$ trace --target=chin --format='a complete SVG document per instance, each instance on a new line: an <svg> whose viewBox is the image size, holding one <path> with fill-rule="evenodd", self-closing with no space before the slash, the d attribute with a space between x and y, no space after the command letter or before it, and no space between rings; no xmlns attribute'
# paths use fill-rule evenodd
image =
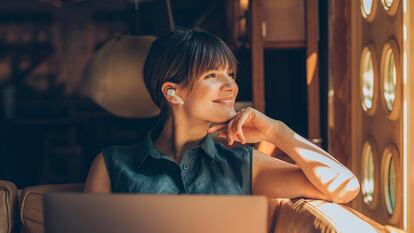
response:
<svg viewBox="0 0 414 233"><path fill-rule="evenodd" d="M220 114L217 114L214 118L213 123L224 123L229 121L230 120L237 114L234 109L233 110L224 112L220 112Z"/></svg>

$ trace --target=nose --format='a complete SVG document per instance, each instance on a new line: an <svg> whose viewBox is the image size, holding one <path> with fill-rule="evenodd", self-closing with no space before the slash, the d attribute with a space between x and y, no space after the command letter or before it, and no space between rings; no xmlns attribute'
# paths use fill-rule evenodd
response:
<svg viewBox="0 0 414 233"><path fill-rule="evenodd" d="M229 91L237 93L238 89L238 85L237 84L233 78L234 77L229 76L228 74L224 74L222 79L223 81L223 83L221 89L223 91Z"/></svg>

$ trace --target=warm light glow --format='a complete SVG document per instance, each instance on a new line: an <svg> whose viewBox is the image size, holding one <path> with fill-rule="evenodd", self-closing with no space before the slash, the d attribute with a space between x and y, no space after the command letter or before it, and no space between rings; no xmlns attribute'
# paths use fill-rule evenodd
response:
<svg viewBox="0 0 414 233"><path fill-rule="evenodd" d="M404 0L403 3L403 10L404 14L408 13L407 12L407 0ZM404 15L404 19L408 18L408 16L407 15ZM407 23L406 24L407 26Z"/></svg>
<svg viewBox="0 0 414 233"><path fill-rule="evenodd" d="M248 8L248 6L249 0L240 0L240 7L243 12L247 10Z"/></svg>
<svg viewBox="0 0 414 233"><path fill-rule="evenodd" d="M322 184L325 185L329 183L333 180L338 177L338 175L332 172L332 169L328 167L321 166L319 167L314 168L315 173L320 179ZM333 189L329 191L333 191L335 189ZM338 186L337 184L336 186Z"/></svg>
<svg viewBox="0 0 414 233"><path fill-rule="evenodd" d="M261 141L263 142L260 142L257 148L257 150L266 154L270 156L271 155L275 152L276 148L274 144L271 143L266 141Z"/></svg>
<svg viewBox="0 0 414 233"><path fill-rule="evenodd" d="M311 161L316 161L328 164L331 166L335 166L336 163L334 162L326 156L323 155L318 152L302 148L295 148L296 152L300 154L302 158Z"/></svg>
<svg viewBox="0 0 414 233"><path fill-rule="evenodd" d="M357 180L353 177L352 173L344 172L343 167L338 166L338 164L325 155L324 155L322 151L315 151L303 148L308 146L304 145L303 147L294 149L300 154L300 157L308 161L308 170L310 169L314 171L315 176L319 179L321 184L324 185L327 191L339 197L343 194L343 191L352 191L356 190L359 185ZM299 141L304 139L297 137Z"/></svg>
<svg viewBox="0 0 414 233"><path fill-rule="evenodd" d="M372 108L373 103L374 91L374 70L372 56L371 52L369 49L365 49L362 55L361 62L361 88L363 100L362 101L363 107L366 111Z"/></svg>
<svg viewBox="0 0 414 233"><path fill-rule="evenodd" d="M343 207L335 203L331 203L317 200L307 202L313 207L309 207L306 205L303 206L311 212L315 213L316 216L320 215L314 208L319 210L323 216L320 216L319 219L325 219L333 224L335 227L336 232L353 232L376 233L375 228ZM326 219L326 216L329 216L329 219Z"/></svg>
<svg viewBox="0 0 414 233"><path fill-rule="evenodd" d="M409 51L408 34L408 29L410 26L409 22L410 22L408 13L407 4L407 0L403 0L403 16L404 20L403 31L403 86L404 99L403 104L403 173L402 171L403 177L403 229L407 230L408 226L407 218L408 216L408 188L407 184L408 180L408 135L408 122L409 116L408 109L408 105L407 101L409 100L408 93L409 88L408 87L408 60L407 51Z"/></svg>
<svg viewBox="0 0 414 233"><path fill-rule="evenodd" d="M385 104L388 111L391 112L393 109L394 104L396 95L397 74L394 54L391 48L388 48L385 59L384 67L384 76L385 74L383 85L384 89L383 96L385 100Z"/></svg>
<svg viewBox="0 0 414 233"><path fill-rule="evenodd" d="M403 113L404 111L403 118L403 169L403 217L403 221L404 229L407 229L407 215L408 209L407 211L408 205L408 189L407 185L408 179L407 175L408 173L407 165L408 161L408 131L408 115L407 102L405 98L403 105Z"/></svg>
<svg viewBox="0 0 414 233"><path fill-rule="evenodd" d="M316 52L314 52L309 56L308 57L306 63L307 61L307 85L311 85L314 77L315 77L316 68L317 68L318 57Z"/></svg>
<svg viewBox="0 0 414 233"><path fill-rule="evenodd" d="M403 28L403 38L404 42L407 41L408 37L408 30L406 25L404 25Z"/></svg>
<svg viewBox="0 0 414 233"><path fill-rule="evenodd" d="M334 101L335 93L333 89L329 89L328 94L328 128L330 129L334 129L335 125L334 116ZM331 133L331 130L329 130L329 133ZM330 138L330 136L327 137Z"/></svg>
<svg viewBox="0 0 414 233"><path fill-rule="evenodd" d="M294 147L294 151L300 156L294 156L299 160L295 161L299 163L304 160L307 160L307 165L303 172L309 172L313 173L320 182L320 184L324 185L327 191L332 194L338 196L336 197L341 197L348 194L348 191L353 192L358 188L359 184L357 180L358 179L354 179L354 175L346 170L342 165L338 164L335 160L330 158L328 153L320 148L315 146L307 140L297 134L293 135L298 141L297 146Z"/></svg>

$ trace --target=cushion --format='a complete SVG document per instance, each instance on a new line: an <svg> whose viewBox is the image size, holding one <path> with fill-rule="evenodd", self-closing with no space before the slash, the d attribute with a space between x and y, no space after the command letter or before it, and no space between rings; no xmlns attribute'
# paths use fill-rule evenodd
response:
<svg viewBox="0 0 414 233"><path fill-rule="evenodd" d="M58 185L42 185L30 187L25 188L22 192L21 197L19 202L20 206L20 218L23 230L27 233L44 233L44 222L43 201L46 193L51 192L83 192L83 184L60 184Z"/></svg>
<svg viewBox="0 0 414 233"><path fill-rule="evenodd" d="M12 232L14 226L14 222L17 206L17 188L13 183L6 181L0 180L0 233L8 233Z"/></svg>

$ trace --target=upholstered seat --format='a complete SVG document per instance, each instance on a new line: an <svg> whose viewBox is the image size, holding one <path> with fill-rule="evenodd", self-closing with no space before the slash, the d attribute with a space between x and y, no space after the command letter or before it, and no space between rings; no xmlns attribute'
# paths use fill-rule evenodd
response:
<svg viewBox="0 0 414 233"><path fill-rule="evenodd" d="M348 207L334 203L318 200L298 198L299 199L270 199L268 220L269 232L274 233L286 233L335 232L363 232L367 233L374 232L388 232L389 226L383 226ZM17 233L20 227L22 233L40 233L44 232L43 223L43 199L46 193L51 192L81 192L83 189L83 184L42 185L24 188L22 191L19 199L19 218L17 215L17 193L16 186L9 182L5 181L0 181L0 211L1 215L0 222L0 233Z"/></svg>
<svg viewBox="0 0 414 233"><path fill-rule="evenodd" d="M7 181L4 181L0 180L0 233L8 233L12 232L15 223L17 211L17 190L16 186L12 183Z"/></svg>

